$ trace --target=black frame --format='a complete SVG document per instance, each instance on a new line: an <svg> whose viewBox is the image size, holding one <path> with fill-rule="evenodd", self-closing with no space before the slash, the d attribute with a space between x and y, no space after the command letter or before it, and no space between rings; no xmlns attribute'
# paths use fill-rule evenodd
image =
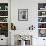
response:
<svg viewBox="0 0 46 46"><path fill-rule="evenodd" d="M18 21L28 21L28 9L18 9ZM26 11L25 15L26 13L26 19L19 19L23 17L20 16L20 13L21 11L21 15L23 11ZM22 15L22 16L23 16L24 15Z"/></svg>
<svg viewBox="0 0 46 46"><path fill-rule="evenodd" d="M42 29L42 30L40 28L38 32L39 37L46 37L46 29ZM42 31L43 30L45 30L45 33L43 34L39 31Z"/></svg>
<svg viewBox="0 0 46 46"><path fill-rule="evenodd" d="M42 10L39 8L45 8L46 4L46 3L38 3L38 10Z"/></svg>

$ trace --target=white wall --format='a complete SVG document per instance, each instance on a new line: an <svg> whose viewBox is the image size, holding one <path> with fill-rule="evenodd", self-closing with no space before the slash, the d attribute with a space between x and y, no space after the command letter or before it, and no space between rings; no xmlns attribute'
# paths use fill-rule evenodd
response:
<svg viewBox="0 0 46 46"><path fill-rule="evenodd" d="M38 24L38 17L37 19L38 11L38 3L41 3L39 2L44 3L46 2L46 0L11 0L11 22L12 22L16 25L16 29L19 30L26 30L30 27L28 26L34 25L36 30L38 26L37 22ZM28 21L18 21L18 9L28 9Z"/></svg>
<svg viewBox="0 0 46 46"><path fill-rule="evenodd" d="M37 2L29 0L18 0L20 1L16 0L11 2L12 3L11 6L12 4L11 9L12 9L11 13L12 17L11 16L12 22L14 22L16 26L17 31L18 30L26 30L30 27L29 26L33 25L31 24L35 25L36 28L35 22L36 24L37 22ZM28 21L18 21L18 9L28 9ZM13 4L13 2L14 2L14 3ZM15 9L14 10L14 8L15 8Z"/></svg>
<svg viewBox="0 0 46 46"><path fill-rule="evenodd" d="M34 31L36 32L36 34L33 33L34 35L33 36L36 36L37 35L38 36L38 30L37 30L37 27L38 27L38 18L37 17L38 17L38 3L45 3L46 2L46 0L11 0L11 22L13 22L16 26L17 29L16 31L21 32L19 30L23 30L23 32L28 29L29 26L31 26L33 24L35 26L35 30ZM18 21L18 9L28 9L28 21ZM33 46L41 46L39 44L41 44L41 43L43 44L43 40L41 40L42 38L39 38L37 37L35 38L35 37L33 38ZM38 43L40 43L38 44ZM25 32L26 33L26 32ZM37 40L36 39L37 39Z"/></svg>

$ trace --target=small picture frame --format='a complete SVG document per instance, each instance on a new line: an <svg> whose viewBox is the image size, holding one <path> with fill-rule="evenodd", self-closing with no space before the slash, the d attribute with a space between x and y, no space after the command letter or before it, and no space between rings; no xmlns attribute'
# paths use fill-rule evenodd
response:
<svg viewBox="0 0 46 46"><path fill-rule="evenodd" d="M18 21L28 21L28 9L18 9Z"/></svg>
<svg viewBox="0 0 46 46"><path fill-rule="evenodd" d="M46 37L46 29L39 29L39 37Z"/></svg>

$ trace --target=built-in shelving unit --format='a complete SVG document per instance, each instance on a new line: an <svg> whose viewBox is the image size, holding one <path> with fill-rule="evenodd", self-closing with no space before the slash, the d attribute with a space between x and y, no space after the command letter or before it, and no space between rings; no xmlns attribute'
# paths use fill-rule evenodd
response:
<svg viewBox="0 0 46 46"><path fill-rule="evenodd" d="M8 3L0 3L0 35L6 35L4 36L8 37Z"/></svg>
<svg viewBox="0 0 46 46"><path fill-rule="evenodd" d="M46 37L46 3L38 3L38 26L39 36L42 37ZM43 32L44 32L44 33L43 34Z"/></svg>

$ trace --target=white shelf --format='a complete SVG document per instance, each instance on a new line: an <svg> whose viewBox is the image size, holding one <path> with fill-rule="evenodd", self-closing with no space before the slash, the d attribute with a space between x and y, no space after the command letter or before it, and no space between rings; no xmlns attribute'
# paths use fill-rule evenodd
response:
<svg viewBox="0 0 46 46"><path fill-rule="evenodd" d="M46 29L46 28L37 28L40 29Z"/></svg>
<svg viewBox="0 0 46 46"><path fill-rule="evenodd" d="M46 22L37 22L40 23L46 23Z"/></svg>
<svg viewBox="0 0 46 46"><path fill-rule="evenodd" d="M46 11L46 10L37 10L40 11Z"/></svg>
<svg viewBox="0 0 46 46"><path fill-rule="evenodd" d="M1 23L9 23L7 22L0 22Z"/></svg>
<svg viewBox="0 0 46 46"><path fill-rule="evenodd" d="M1 17L9 17L7 16L0 16Z"/></svg>
<svg viewBox="0 0 46 46"><path fill-rule="evenodd" d="M42 16L37 16L40 17L46 17L46 15Z"/></svg>
<svg viewBox="0 0 46 46"><path fill-rule="evenodd" d="M0 10L1 11L9 11L7 10Z"/></svg>

